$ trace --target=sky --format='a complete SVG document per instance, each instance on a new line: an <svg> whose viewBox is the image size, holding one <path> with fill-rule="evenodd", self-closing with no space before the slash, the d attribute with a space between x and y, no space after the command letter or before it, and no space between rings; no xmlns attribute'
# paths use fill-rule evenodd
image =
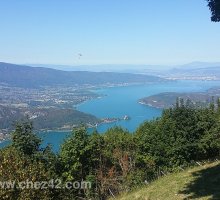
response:
<svg viewBox="0 0 220 200"><path fill-rule="evenodd" d="M46 64L81 65L112 64L133 64L170 65L183 64L195 61L217 62L220 61L220 41L219 37L220 33L220 23L211 22L210 17L210 12L206 0L0 0L0 61L21 64L25 63Z"/></svg>

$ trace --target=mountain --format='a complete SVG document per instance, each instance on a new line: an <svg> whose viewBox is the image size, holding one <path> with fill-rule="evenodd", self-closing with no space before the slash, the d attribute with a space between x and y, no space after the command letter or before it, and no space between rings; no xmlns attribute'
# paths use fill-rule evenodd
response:
<svg viewBox="0 0 220 200"><path fill-rule="evenodd" d="M124 64L109 64L89 65L77 65L79 66L64 65L44 64L28 64L28 66L39 67L49 68L67 71L82 71L101 72L112 72L131 73L140 73L149 72L157 70L164 70L172 68L170 66L156 65L152 65Z"/></svg>
<svg viewBox="0 0 220 200"><path fill-rule="evenodd" d="M158 77L146 75L125 73L103 72L74 71L64 71L46 68L40 67L33 67L21 65L12 64L0 62L0 83L2 83L20 87L35 87L44 86L65 85L69 86L74 85L83 85L87 84L92 85L115 84L119 84L142 83L149 83L153 82L164 81L164 79Z"/></svg>
<svg viewBox="0 0 220 200"><path fill-rule="evenodd" d="M38 67L43 67L56 69L68 71L82 71L105 72L111 72L132 73L150 75L162 77L166 78L183 79L212 79L210 80L220 79L220 62L192 62L187 64L181 65L174 65L176 66L168 65L128 65L122 64L118 65L114 64L104 65L82 65L78 66L58 65L35 64L30 64L31 66Z"/></svg>
<svg viewBox="0 0 220 200"><path fill-rule="evenodd" d="M214 80L220 80L220 63L216 62L217 63L198 62L194 62L188 64L176 67L166 72L163 77L167 77L181 79L195 79Z"/></svg>
<svg viewBox="0 0 220 200"><path fill-rule="evenodd" d="M208 75L206 76L213 75L220 75L220 63L216 62L217 63L198 62L195 62L191 63L177 67L172 69L171 72L178 73L183 73L191 75Z"/></svg>
<svg viewBox="0 0 220 200"><path fill-rule="evenodd" d="M186 70L192 70L204 68L211 68L220 67L220 62L193 62L186 64L175 67L175 68L181 70L179 69Z"/></svg>

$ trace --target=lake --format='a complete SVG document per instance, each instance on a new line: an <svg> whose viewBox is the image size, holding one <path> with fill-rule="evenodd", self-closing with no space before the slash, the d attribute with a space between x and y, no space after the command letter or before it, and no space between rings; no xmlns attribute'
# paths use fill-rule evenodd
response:
<svg viewBox="0 0 220 200"><path fill-rule="evenodd" d="M117 125L125 128L132 132L143 122L160 116L162 111L163 110L159 109L137 103L139 99L148 96L156 94L163 92L197 92L204 91L212 87L216 86L220 86L220 81L193 81L185 80L183 81L177 81L161 83L153 84L137 85L122 87L118 87L106 88L95 90L95 92L104 95L103 97L91 100L78 105L76 108L80 111L92 114L100 118L121 118L127 115L132 119L128 120L123 120L116 122L108 124L102 124L96 128L101 133L105 131L109 128ZM66 131L61 132L55 131L49 132L42 132L38 134L43 140L43 147L49 143L53 146L53 150L57 152L64 140L70 133ZM2 147L10 143L7 141L0 144ZM88 131L92 131L91 129Z"/></svg>

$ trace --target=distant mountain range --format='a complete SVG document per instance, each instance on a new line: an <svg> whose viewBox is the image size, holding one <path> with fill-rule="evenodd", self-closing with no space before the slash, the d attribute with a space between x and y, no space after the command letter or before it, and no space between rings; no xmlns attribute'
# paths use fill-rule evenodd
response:
<svg viewBox="0 0 220 200"><path fill-rule="evenodd" d="M174 69L168 71L167 75L169 76L176 77L184 76L185 77L205 77L209 78L208 77L215 79L220 79L220 63L211 63L195 62L189 64L174 68Z"/></svg>
<svg viewBox="0 0 220 200"><path fill-rule="evenodd" d="M83 85L87 84L92 85L115 84L120 84L143 83L148 83L153 82L164 81L164 79L158 77L147 75L126 73L104 72L99 72L77 71L63 71L49 68L39 67L33 67L22 65L18 65L0 62L0 83L2 83L20 87L35 87L44 86L65 85L69 86L74 85Z"/></svg>
<svg viewBox="0 0 220 200"><path fill-rule="evenodd" d="M50 65L33 65L36 67L32 67L24 65L18 65L0 62L0 83L3 83L15 86L22 87L36 87L43 86L66 85L89 85L120 84L143 83L155 82L164 81L164 78L175 79L193 79L216 80L220 80L220 63L218 62L213 63L203 62L195 62L184 65L178 66L168 69L168 66L140 65L114 65L80 66ZM74 69L79 71L69 71ZM90 71L82 71L84 70L92 70ZM57 70L59 68L64 70ZM48 68L42 66L48 66ZM57 69L51 69L56 67Z"/></svg>
<svg viewBox="0 0 220 200"><path fill-rule="evenodd" d="M132 73L141 73L145 71L146 70L155 70L168 69L172 68L170 66L154 65L147 65L123 64L108 64L90 65L78 65L74 66L68 65L63 65L45 64L27 64L28 66L39 67L49 68L67 71L83 71L102 72L113 72Z"/></svg>
<svg viewBox="0 0 220 200"><path fill-rule="evenodd" d="M147 69L144 71L143 70L143 74L149 74L157 76L164 78L175 79L187 79L191 80L195 79L200 80L220 80L220 62L211 63L205 62L193 62L191 63L179 66L175 66L172 68L164 70L165 69L161 67L161 70L155 69L153 70L152 68L151 70Z"/></svg>
<svg viewBox="0 0 220 200"><path fill-rule="evenodd" d="M114 64L110 65L84 65L78 66L58 65L54 65L34 64L30 64L31 66L40 67L46 67L56 69L60 69L68 71L75 70L80 71L87 70L85 71L102 72L121 72L141 74L159 76L159 77L179 79L183 78L186 79L204 79L208 78L213 80L216 79L220 79L220 62L193 62L188 64L171 66L165 65L118 65Z"/></svg>
<svg viewBox="0 0 220 200"><path fill-rule="evenodd" d="M172 68L179 69L186 69L190 70L194 69L207 68L220 66L220 62L202 62L196 61L198 62L193 62L182 65L176 66Z"/></svg>

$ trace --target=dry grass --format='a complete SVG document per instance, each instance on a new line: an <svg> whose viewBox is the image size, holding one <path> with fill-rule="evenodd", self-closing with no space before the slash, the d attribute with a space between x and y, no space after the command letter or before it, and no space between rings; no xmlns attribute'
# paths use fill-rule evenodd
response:
<svg viewBox="0 0 220 200"><path fill-rule="evenodd" d="M183 171L185 172L176 173L163 177L147 186L135 191L130 193L124 194L116 198L116 200L177 200L190 199L213 200L220 200L220 162L215 162L213 163L204 165L204 166L197 167L190 169Z"/></svg>

